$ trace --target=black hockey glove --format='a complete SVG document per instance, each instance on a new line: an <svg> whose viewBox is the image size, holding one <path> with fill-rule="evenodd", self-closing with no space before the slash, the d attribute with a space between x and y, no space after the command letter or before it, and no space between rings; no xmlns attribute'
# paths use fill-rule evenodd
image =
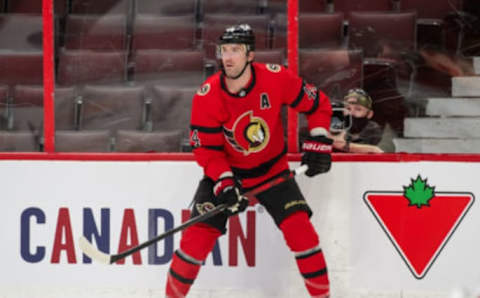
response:
<svg viewBox="0 0 480 298"><path fill-rule="evenodd" d="M314 176L318 174L328 172L331 167L331 156L333 140L325 136L308 136L304 142L302 148L303 152L301 164L305 164L308 165L308 169L305 174L310 177Z"/></svg>
<svg viewBox="0 0 480 298"><path fill-rule="evenodd" d="M229 207L224 211L230 216L242 212L248 207L249 202L247 198L241 195L239 189L235 185L235 180L231 177L221 179L216 183L214 187L214 191L218 204L225 204Z"/></svg>

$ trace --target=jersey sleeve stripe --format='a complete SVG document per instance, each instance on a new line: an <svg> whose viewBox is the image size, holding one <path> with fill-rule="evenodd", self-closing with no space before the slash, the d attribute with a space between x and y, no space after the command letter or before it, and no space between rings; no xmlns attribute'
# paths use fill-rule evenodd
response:
<svg viewBox="0 0 480 298"><path fill-rule="evenodd" d="M302 84L301 89L297 97L290 105L291 108L295 108L301 101L304 95L304 91L305 81L303 81Z"/></svg>
<svg viewBox="0 0 480 298"><path fill-rule="evenodd" d="M223 151L224 147L222 146L206 145L202 145L197 147L196 146L193 150L199 149L201 148L210 150L219 151Z"/></svg>
<svg viewBox="0 0 480 298"><path fill-rule="evenodd" d="M222 126L216 127L207 127L203 126L191 125L190 128L192 131L195 130L196 130L203 133L220 133L223 131L223 127Z"/></svg>
<svg viewBox="0 0 480 298"><path fill-rule="evenodd" d="M313 102L312 108L308 111L303 114L307 115L311 115L312 114L318 109L319 105L319 96L318 91L316 95L316 96Z"/></svg>

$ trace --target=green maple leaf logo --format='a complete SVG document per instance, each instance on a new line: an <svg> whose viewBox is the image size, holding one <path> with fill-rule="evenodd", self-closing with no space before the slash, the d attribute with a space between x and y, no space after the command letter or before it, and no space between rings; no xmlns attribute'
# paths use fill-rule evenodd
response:
<svg viewBox="0 0 480 298"><path fill-rule="evenodd" d="M427 179L423 180L419 174L415 180L411 179L411 184L407 187L403 185L404 191L404 197L409 200L409 206L415 206L420 209L422 206L430 206L429 201L435 196L434 191L435 187L432 187L427 184Z"/></svg>

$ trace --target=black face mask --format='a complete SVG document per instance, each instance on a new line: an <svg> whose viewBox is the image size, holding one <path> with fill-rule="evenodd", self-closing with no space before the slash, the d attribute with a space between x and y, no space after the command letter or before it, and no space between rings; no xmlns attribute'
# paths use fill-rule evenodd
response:
<svg viewBox="0 0 480 298"><path fill-rule="evenodd" d="M355 134L360 132L365 128L368 123L369 119L365 117L357 118L359 117L353 117L352 115L352 125L350 129L350 133Z"/></svg>

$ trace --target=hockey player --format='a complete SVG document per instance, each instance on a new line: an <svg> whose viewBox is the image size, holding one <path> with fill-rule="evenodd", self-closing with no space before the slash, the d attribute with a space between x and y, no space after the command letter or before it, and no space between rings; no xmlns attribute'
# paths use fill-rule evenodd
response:
<svg viewBox="0 0 480 298"><path fill-rule="evenodd" d="M225 203L230 207L223 213L186 229L180 242L180 248L175 251L167 278L166 294L169 298L186 296L197 275L202 264L213 247L218 237L225 233L228 216L244 211L249 202L241 193L289 171L281 114L282 106L287 105L306 115L310 132L303 145L302 164L308 164L307 177L330 171L332 140L327 137L331 114L331 105L326 95L280 65L254 63L255 37L249 25L243 24L227 28L220 37L218 49L222 70L208 78L193 97L190 140L196 160L203 169L205 176L200 182L194 198L192 216L196 216L218 204ZM282 233L287 245L294 254L300 273L303 277L308 291L312 297L329 297L329 282L326 265L317 234L309 219L312 213L295 180L290 179L257 195L258 201L264 206Z"/></svg>

